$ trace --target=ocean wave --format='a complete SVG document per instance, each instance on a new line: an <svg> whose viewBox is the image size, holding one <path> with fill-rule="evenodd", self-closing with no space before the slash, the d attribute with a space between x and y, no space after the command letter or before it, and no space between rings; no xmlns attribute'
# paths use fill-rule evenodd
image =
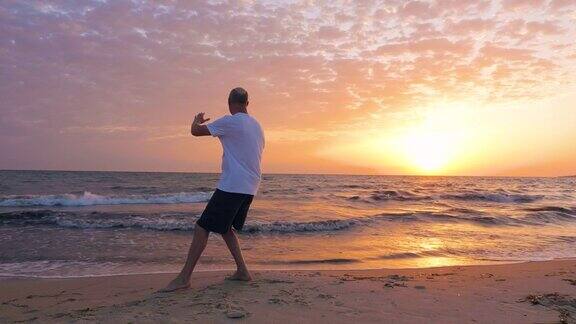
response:
<svg viewBox="0 0 576 324"><path fill-rule="evenodd" d="M52 219L56 214L55 212L48 210L33 210L29 211L21 211L0 213L0 225L13 225L17 226L36 225L54 225L55 221Z"/></svg>
<svg viewBox="0 0 576 324"><path fill-rule="evenodd" d="M392 214L386 215L386 220L398 222L407 222L422 223L426 222L433 223L470 223L483 226L506 226L529 225L525 222L511 217L495 217L486 215L480 212L476 214L467 214L469 215L451 213L449 211L445 212L427 212L405 213Z"/></svg>
<svg viewBox="0 0 576 324"><path fill-rule="evenodd" d="M367 203L381 202L388 201L415 201L432 199L432 197L427 195L420 195L409 191L399 190L375 190L370 193L368 197L358 195L348 196L338 195L334 195L335 197L344 198L350 201L357 201Z"/></svg>
<svg viewBox="0 0 576 324"><path fill-rule="evenodd" d="M447 194L440 195L441 199L455 200L474 201L499 202L497 203L527 203L534 202L545 197L542 195L516 194L500 192L502 193L491 193L473 192L475 193Z"/></svg>
<svg viewBox="0 0 576 324"><path fill-rule="evenodd" d="M85 213L45 210L20 211L0 213L0 225L24 226L29 225L47 225L67 228L98 229L126 228L165 231L188 231L192 230L199 215L193 215L185 213L166 215L150 214L146 216L129 213L101 213L97 212ZM325 232L345 230L357 225L368 225L382 219L394 220L388 215L377 215L373 216L359 217L345 219L336 219L302 222L294 221L278 222L249 221L244 225L243 232L251 234L262 233L290 233Z"/></svg>
<svg viewBox="0 0 576 324"><path fill-rule="evenodd" d="M188 213L176 214L168 216L152 214L145 216L127 213L93 213L83 214L72 212L42 210L40 211L24 211L0 213L0 225L24 226L29 225L41 225L56 226L66 228L95 229L117 229L121 228L166 231L191 231L200 215L192 215ZM410 213L382 214L344 219L332 219L316 221L292 221L280 222L248 221L241 232L249 234L265 234L269 233L276 234L328 232L347 230L353 227L371 226L378 222L397 222L401 223L410 222L418 223L425 222L455 223L462 222L471 222L476 224L488 226L493 225L511 225L511 220L484 216L462 216L438 213Z"/></svg>
<svg viewBox="0 0 576 324"><path fill-rule="evenodd" d="M199 215L191 215L190 213L154 214L143 215L128 213L105 213L95 212L87 213L67 212L47 210L38 210L34 211L20 211L0 213L0 225L24 226L33 225L43 225L77 229L118 229L122 228L131 229L138 229L164 231L188 231L193 230L195 221L198 219Z"/></svg>
<svg viewBox="0 0 576 324"><path fill-rule="evenodd" d="M561 222L570 221L576 220L576 207L545 206L540 207L528 208L524 209L531 212L525 217L526 220L540 223L545 224L556 224Z"/></svg>
<svg viewBox="0 0 576 324"><path fill-rule="evenodd" d="M358 259L348 258L332 258L330 259L315 259L293 260L285 260L287 261L282 260L266 261L258 262L261 264L277 265L286 264L298 265L319 264L344 264L357 263L362 261Z"/></svg>
<svg viewBox="0 0 576 324"><path fill-rule="evenodd" d="M576 216L576 207L571 207L551 206L542 206L538 207L526 208L524 209L528 211L539 212L551 212L562 213L571 215Z"/></svg>
<svg viewBox="0 0 576 324"><path fill-rule="evenodd" d="M92 229L128 228L133 229L138 229L164 231L191 231L194 227L194 222L184 220L166 219L150 219L137 217L130 219L93 219L85 218L75 219L59 217L55 219L55 225L67 228Z"/></svg>
<svg viewBox="0 0 576 324"><path fill-rule="evenodd" d="M314 232L325 232L345 230L360 223L365 223L368 218L365 219L361 218L352 218L350 219L341 219L320 221L302 222L278 222L266 223L262 222L252 223L248 223L244 225L243 232L248 233L291 233Z"/></svg>
<svg viewBox="0 0 576 324"><path fill-rule="evenodd" d="M400 190L376 190L370 195L370 199L378 201L383 200L407 201L412 201L430 199L430 196L422 195L418 195L408 191Z"/></svg>
<svg viewBox="0 0 576 324"><path fill-rule="evenodd" d="M163 216L152 214L145 217L128 213L95 213L83 214L71 212L62 212L47 210L23 211L0 213L0 225L24 226L29 225L47 225L67 228L90 229L117 229L121 228L166 231L190 231L194 229L195 223L199 216L183 213L181 215ZM243 233L291 233L314 232L324 232L344 230L356 225L369 223L375 221L369 217L363 218L339 219L334 220L303 222L255 222L244 224Z"/></svg>
<svg viewBox="0 0 576 324"><path fill-rule="evenodd" d="M401 253L393 253L382 255L374 259L394 260L397 259L406 259L417 258L421 257L418 253L410 252L405 252Z"/></svg>
<svg viewBox="0 0 576 324"><path fill-rule="evenodd" d="M412 223L416 224L431 223L457 224L466 223L481 226L528 226L554 224L576 221L576 213L567 213L576 209L565 207L563 208L544 208L551 211L533 211L513 216L494 215L470 209L455 208L447 209L441 212L435 211L383 213L357 217L304 221L282 221L248 220L243 229L242 233L253 234L281 234L327 232L343 231L356 227L361 227L379 226L379 223ZM28 210L0 213L0 225L24 226L31 225L43 225L67 228L96 229L134 229L164 231L192 231L199 216L188 212L154 213L145 214L125 212L87 212L52 210Z"/></svg>
<svg viewBox="0 0 576 324"><path fill-rule="evenodd" d="M439 249L416 251L417 252L402 252L385 254L376 256L369 259L376 260L390 260L413 259L435 257L446 257L463 256L467 257L471 255L483 255L486 251L483 249L476 249L472 250L468 249L444 248L439 248Z"/></svg>
<svg viewBox="0 0 576 324"><path fill-rule="evenodd" d="M187 192L159 194L139 195L111 196L100 195L89 192L84 192L81 194L40 195L14 196L0 198L0 207L18 207L41 206L82 206L105 205L142 204L167 204L190 203L207 202L211 195L211 192Z"/></svg>
<svg viewBox="0 0 576 324"><path fill-rule="evenodd" d="M357 189L369 189L370 187L369 185L365 185L351 184L341 184L334 186L337 188Z"/></svg>
<svg viewBox="0 0 576 324"><path fill-rule="evenodd" d="M439 201L446 200L469 201L479 201L501 203L531 203L543 199L544 195L538 195L522 194L503 192L494 193L486 192L474 192L450 193L437 195L423 190L416 190L412 191L404 190L376 190L371 192L368 196L355 195L346 197L349 201L374 202L397 201L421 201L430 200Z"/></svg>

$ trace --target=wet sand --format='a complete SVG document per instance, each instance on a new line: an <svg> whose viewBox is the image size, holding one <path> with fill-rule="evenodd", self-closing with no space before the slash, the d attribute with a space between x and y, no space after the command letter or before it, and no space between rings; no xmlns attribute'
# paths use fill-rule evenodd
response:
<svg viewBox="0 0 576 324"><path fill-rule="evenodd" d="M393 269L338 271L262 271L254 273L255 280L251 282L235 282L223 280L227 272L206 272L194 274L191 289L170 293L154 293L172 278L172 274L138 275L61 279L36 279L8 278L0 279L0 322L84 322L89 321L123 323L181 322L216 323L246 322L253 323L351 323L380 323L386 321L397 323L556 323L561 322L576 323L576 259L501 265L479 266L460 266L422 269Z"/></svg>

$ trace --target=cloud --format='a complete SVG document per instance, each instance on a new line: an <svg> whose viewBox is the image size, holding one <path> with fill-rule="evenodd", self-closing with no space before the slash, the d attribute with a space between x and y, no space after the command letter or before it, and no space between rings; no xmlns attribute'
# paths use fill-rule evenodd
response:
<svg viewBox="0 0 576 324"><path fill-rule="evenodd" d="M553 12L572 8L576 7L576 4L571 0L552 0L549 5Z"/></svg>
<svg viewBox="0 0 576 324"><path fill-rule="evenodd" d="M411 42L398 43L392 44L387 44L379 47L376 51L377 54L390 55L401 55L407 53L411 53L423 55L431 52L436 53L451 53L465 55L471 51L473 44L466 40L452 41L446 38L431 38L433 39L428 39Z"/></svg>
<svg viewBox="0 0 576 324"><path fill-rule="evenodd" d="M91 141L103 134L128 137L136 143L138 136L132 136L132 128L158 130L144 133L143 138L171 138L180 132L172 129L160 130L164 125L186 125L195 111L205 111L213 117L226 113L226 93L230 87L244 85L252 95L251 108L269 128L285 127L326 132L371 114L398 116L440 96L451 98L471 96L479 101L533 98L554 93L558 84L572 85L575 62L573 40L576 36L571 1L552 0L547 8L542 1L464 1L448 0L426 1L258 1L156 2L96 1L6 1L0 3L0 61L1 133L31 138L29 145L36 145L32 139L42 136L48 142L69 141L84 150L83 141ZM530 15L519 15L525 9Z"/></svg>
<svg viewBox="0 0 576 324"><path fill-rule="evenodd" d="M456 21L449 21L446 25L446 31L451 34L456 34L465 35L470 33L477 32L487 31L495 27L495 23L493 20L480 18L475 18L471 19L463 19Z"/></svg>
<svg viewBox="0 0 576 324"><path fill-rule="evenodd" d="M549 21L537 22L539 21L532 21L526 23L526 28L528 32L534 34L553 35L557 35L562 33L564 31L558 25L553 22Z"/></svg>
<svg viewBox="0 0 576 324"><path fill-rule="evenodd" d="M503 9L508 10L517 10L529 8L534 8L543 7L544 3L544 0L503 0L502 5Z"/></svg>
<svg viewBox="0 0 576 324"><path fill-rule="evenodd" d="M422 1L408 1L405 5L400 8L398 12L401 15L405 17L428 18L436 16L438 13L437 7L433 6L431 3Z"/></svg>

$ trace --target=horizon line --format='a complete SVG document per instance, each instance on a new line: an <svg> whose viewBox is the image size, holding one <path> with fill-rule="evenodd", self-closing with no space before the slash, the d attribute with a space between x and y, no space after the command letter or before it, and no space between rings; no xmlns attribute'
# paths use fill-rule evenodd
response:
<svg viewBox="0 0 576 324"><path fill-rule="evenodd" d="M522 176L502 175L433 175L403 174L392 174L376 173L372 174L352 173L317 173L313 172L309 173L287 172L276 172L264 173L263 171L262 176L269 175L323 175L358 176L377 176L400 177L477 177L506 178L563 178L576 177L576 174L569 175L549 176L532 176L526 175ZM56 172L115 172L122 173L120 172L129 173L177 173L200 174L219 174L222 172L191 171L146 171L138 170L140 171L130 170L73 170L51 169L0 169L0 172L7 171L20 171L43 172L47 171Z"/></svg>

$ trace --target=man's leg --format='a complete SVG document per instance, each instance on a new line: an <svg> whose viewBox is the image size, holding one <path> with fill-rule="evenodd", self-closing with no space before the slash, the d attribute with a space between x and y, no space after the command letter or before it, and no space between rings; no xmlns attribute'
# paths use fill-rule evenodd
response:
<svg viewBox="0 0 576 324"><path fill-rule="evenodd" d="M190 285L190 278L193 271L197 262L200 257L206 246L209 235L209 232L197 224L195 227L193 238L191 245L189 249L188 256L185 264L179 275L174 279L164 288L159 291L162 292L167 292L185 288L188 288Z"/></svg>
<svg viewBox="0 0 576 324"><path fill-rule="evenodd" d="M237 266L237 271L230 277L227 279L234 280L250 281L252 278L248 270L241 251L238 239L233 229L231 229L226 233L221 235L226 243L228 248L233 256Z"/></svg>

